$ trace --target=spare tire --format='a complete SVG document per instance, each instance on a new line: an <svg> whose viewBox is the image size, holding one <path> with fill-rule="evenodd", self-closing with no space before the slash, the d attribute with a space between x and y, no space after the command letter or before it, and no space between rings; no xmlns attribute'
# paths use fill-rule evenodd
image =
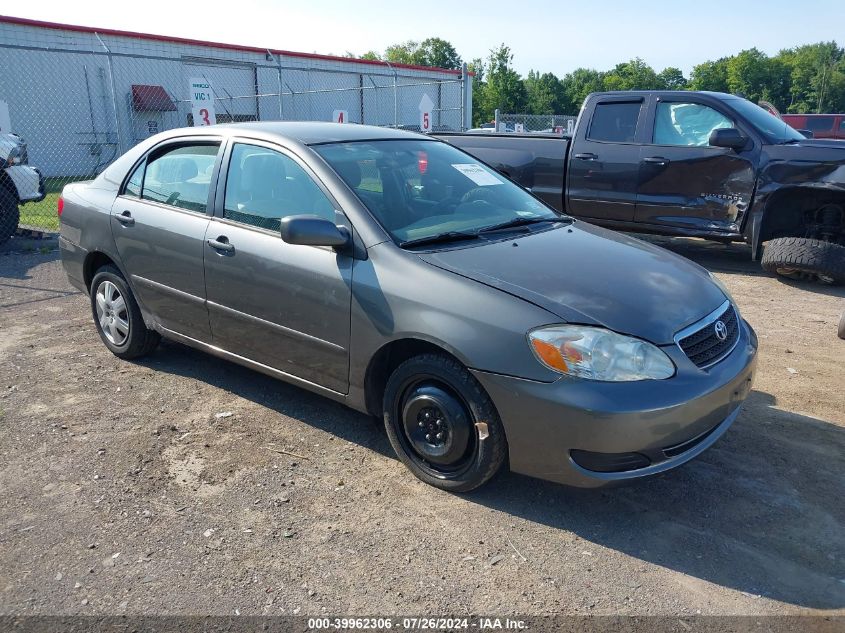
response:
<svg viewBox="0 0 845 633"><path fill-rule="evenodd" d="M0 245L6 242L17 230L19 222L19 209L16 196L9 191L5 186L0 185Z"/></svg>
<svg viewBox="0 0 845 633"><path fill-rule="evenodd" d="M773 239L767 243L761 260L762 268L768 272L791 278L817 279L826 284L845 284L845 246L820 240L805 238L789 237Z"/></svg>

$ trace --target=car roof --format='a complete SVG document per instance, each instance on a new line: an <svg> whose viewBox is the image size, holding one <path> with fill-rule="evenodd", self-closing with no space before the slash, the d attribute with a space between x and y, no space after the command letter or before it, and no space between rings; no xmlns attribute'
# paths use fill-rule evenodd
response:
<svg viewBox="0 0 845 633"><path fill-rule="evenodd" d="M330 122L298 121L266 121L262 122L251 122L222 124L205 128L190 128L181 130L182 134L195 134L198 129L206 130L210 133L221 132L235 134L242 133L267 135L307 145L323 143L371 140L402 139L420 139L421 134L397 129L357 124L342 124Z"/></svg>
<svg viewBox="0 0 845 633"><path fill-rule="evenodd" d="M738 99L738 96L721 92L707 91L666 90L633 90L629 91L611 91L594 93L597 97L618 96L623 96L628 95L642 97L653 95L661 97L688 97L692 95L701 95L716 99L725 100Z"/></svg>

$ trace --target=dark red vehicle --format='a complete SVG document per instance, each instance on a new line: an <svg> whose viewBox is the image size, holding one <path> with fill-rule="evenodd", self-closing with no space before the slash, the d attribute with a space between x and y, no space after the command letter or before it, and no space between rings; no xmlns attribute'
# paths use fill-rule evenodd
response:
<svg viewBox="0 0 845 633"><path fill-rule="evenodd" d="M792 127L798 130L808 130L812 132L814 138L828 138L845 140L845 114L783 114L782 119Z"/></svg>

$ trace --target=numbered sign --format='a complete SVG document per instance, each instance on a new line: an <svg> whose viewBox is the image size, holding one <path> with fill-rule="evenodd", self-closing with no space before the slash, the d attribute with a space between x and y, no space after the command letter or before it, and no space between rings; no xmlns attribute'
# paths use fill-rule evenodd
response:
<svg viewBox="0 0 845 633"><path fill-rule="evenodd" d="M192 106L193 126L206 126L216 124L216 117L214 103L214 94L210 84L205 78L191 78L189 81L189 93Z"/></svg>
<svg viewBox="0 0 845 633"><path fill-rule="evenodd" d="M432 131L432 111L434 104L427 94L424 94L419 104L420 122L420 132L427 133Z"/></svg>
<svg viewBox="0 0 845 633"><path fill-rule="evenodd" d="M341 124L349 122L349 118L348 111L344 110L334 110L332 117L333 122L337 123L341 123Z"/></svg>
<svg viewBox="0 0 845 633"><path fill-rule="evenodd" d="M515 123L514 126L514 132L517 133L524 133L524 124L520 123Z"/></svg>

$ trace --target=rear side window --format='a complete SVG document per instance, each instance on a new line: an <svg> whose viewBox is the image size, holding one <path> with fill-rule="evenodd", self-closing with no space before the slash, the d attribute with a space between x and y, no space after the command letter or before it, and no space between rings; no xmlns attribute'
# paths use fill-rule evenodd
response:
<svg viewBox="0 0 845 633"><path fill-rule="evenodd" d="M141 198L196 212L206 212L207 203L213 169L218 151L218 144L213 145L196 145L180 146L163 152L148 160L141 194Z"/></svg>
<svg viewBox="0 0 845 633"><path fill-rule="evenodd" d="M597 104L593 116L587 138L591 140L608 142L629 143L634 141L637 125L642 103L611 102Z"/></svg>
<svg viewBox="0 0 845 633"><path fill-rule="evenodd" d="M833 129L834 117L819 116L821 117L807 117L806 128L812 131L829 131Z"/></svg>
<svg viewBox="0 0 845 633"><path fill-rule="evenodd" d="M845 131L845 118L843 118L840 123L839 130L841 131Z"/></svg>

